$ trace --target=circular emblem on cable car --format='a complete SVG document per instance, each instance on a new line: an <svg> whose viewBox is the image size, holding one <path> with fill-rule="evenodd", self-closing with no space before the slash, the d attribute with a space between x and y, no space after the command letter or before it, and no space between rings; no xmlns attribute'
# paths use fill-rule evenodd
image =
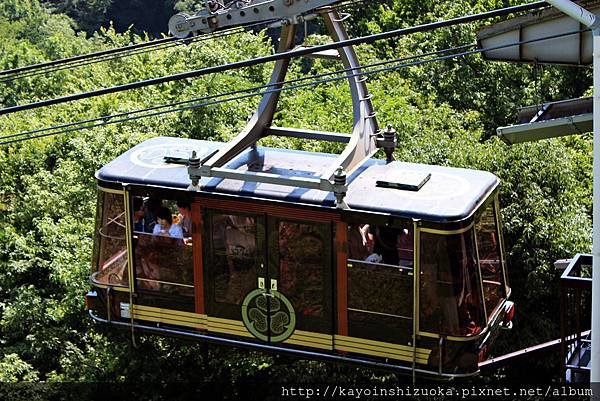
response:
<svg viewBox="0 0 600 401"><path fill-rule="evenodd" d="M180 168L182 165L165 163L163 158L167 156L186 159L190 157L193 151L197 151L197 157L201 159L208 155L209 150L205 148L198 148L192 145L180 144L157 144L143 147L133 151L130 155L130 161L135 164L142 167L155 169Z"/></svg>
<svg viewBox="0 0 600 401"><path fill-rule="evenodd" d="M293 334L296 323L296 317L295 312L291 303L285 296L276 290L272 290L268 293L262 289L255 289L248 294L245 298L242 305L242 315L243 321L247 329L251 333L257 338L264 341L279 342L285 341Z"/></svg>

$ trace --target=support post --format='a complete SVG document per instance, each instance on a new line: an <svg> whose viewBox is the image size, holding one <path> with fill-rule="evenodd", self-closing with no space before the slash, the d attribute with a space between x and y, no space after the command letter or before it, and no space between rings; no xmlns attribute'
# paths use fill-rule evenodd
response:
<svg viewBox="0 0 600 401"><path fill-rule="evenodd" d="M592 269L592 291L591 334L592 338L591 349L591 375L590 379L593 391L592 400L600 400L599 388L600 380L600 19L594 14L569 0L546 0L552 5L584 25L592 29L593 35L593 141L593 237L592 252L593 256Z"/></svg>
<svg viewBox="0 0 600 401"><path fill-rule="evenodd" d="M592 271L592 309L591 314L592 318L591 327L592 342L591 347L591 383L600 383L600 29L594 26L593 33L593 121L593 239L592 252L593 256ZM593 399L600 400L600 394L594 394ZM598 390L598 388L593 388L593 390Z"/></svg>

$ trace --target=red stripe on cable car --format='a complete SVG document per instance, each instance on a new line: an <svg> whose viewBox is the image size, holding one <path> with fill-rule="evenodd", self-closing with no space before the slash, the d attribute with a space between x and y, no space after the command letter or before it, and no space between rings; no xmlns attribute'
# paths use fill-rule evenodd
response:
<svg viewBox="0 0 600 401"><path fill-rule="evenodd" d="M347 297L347 224L343 222L336 222L336 242L337 264L337 334L348 336L348 320Z"/></svg>
<svg viewBox="0 0 600 401"><path fill-rule="evenodd" d="M195 303L196 313L201 314L205 314L204 285L202 247L202 230L201 203L199 200L195 200L192 205L192 236L193 254L194 274L195 296Z"/></svg>

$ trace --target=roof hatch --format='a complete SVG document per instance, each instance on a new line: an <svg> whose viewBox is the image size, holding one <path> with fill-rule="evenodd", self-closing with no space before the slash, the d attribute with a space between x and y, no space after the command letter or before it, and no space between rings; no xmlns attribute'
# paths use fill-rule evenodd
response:
<svg viewBox="0 0 600 401"><path fill-rule="evenodd" d="M431 178L431 173L419 171L408 171L398 170L393 172L384 179L375 181L377 186L387 188L391 188L416 192L420 190Z"/></svg>

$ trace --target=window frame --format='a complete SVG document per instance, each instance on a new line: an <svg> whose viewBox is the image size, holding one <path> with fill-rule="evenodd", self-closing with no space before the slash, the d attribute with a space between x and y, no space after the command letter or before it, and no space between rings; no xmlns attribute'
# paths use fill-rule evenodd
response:
<svg viewBox="0 0 600 401"><path fill-rule="evenodd" d="M191 247L191 256L189 262L189 268L191 268L192 278L192 284L167 283L170 285L177 285L192 289L192 295L182 295L153 289L139 288L136 258L134 246L134 242L139 232L133 230L134 225L133 214L133 199L136 197L154 197L171 202L184 201L189 203L193 221L193 212L195 198L188 193L157 187L130 185L126 187L127 215L129 250L130 265L131 287L132 292L138 294L138 299L136 304L143 304L147 301L152 303L157 302L161 303L164 307L196 310L196 306L198 295L197 289L198 281L196 275L197 268L195 258L196 246L193 240L183 245ZM143 232L144 235L154 235L151 233ZM194 237L193 236L183 237L187 239ZM171 304L178 305L177 307L172 306Z"/></svg>
<svg viewBox="0 0 600 401"><path fill-rule="evenodd" d="M483 295L485 314L488 324L492 322L501 311L501 306L510 296L510 289L507 278L507 272L504 248L504 242L502 234L501 223L499 211L499 200L497 194L482 204L476 214L473 222L475 237L475 243L477 251L477 261L479 266L481 283L481 287ZM494 231L498 242L497 247L499 266L501 270L501 276L502 282L500 287L503 292L493 309L489 312L485 300L485 293L483 279L483 275L481 269L481 259L479 253L479 232L477 229L477 225L489 207L493 207Z"/></svg>
<svg viewBox="0 0 600 401"><path fill-rule="evenodd" d="M401 264L395 265L391 264L370 262L351 258L349 254L349 239L346 234L346 257L345 266L346 272L345 276L346 296L346 307L348 331L350 334L352 323L350 316L351 311L365 313L372 315L383 315L388 316L405 321L412 327L410 332L400 333L393 341L388 338L384 341L404 344L409 343L415 344L416 326L415 312L417 303L415 299L415 276L416 254L417 250L416 245L416 239L417 225L415 219L379 215L366 213L353 213L345 216L343 220L346 231L351 226L356 226L360 224L368 224L374 227L385 227L393 229L408 229L412 231L413 239L413 245L412 249L413 255L412 266L405 266ZM354 268L354 264L361 265L367 265L371 267L380 267L384 269L397 269L402 271L405 275L401 280L410 280L411 291L409 295L412 297L409 316L397 315L390 315L376 311L369 311L365 310L357 311L350 306L350 288L349 281L350 269ZM357 326L357 328L361 333L364 329ZM387 325L382 320L381 325ZM367 337L371 339L372 335ZM380 340L384 340L383 336Z"/></svg>

